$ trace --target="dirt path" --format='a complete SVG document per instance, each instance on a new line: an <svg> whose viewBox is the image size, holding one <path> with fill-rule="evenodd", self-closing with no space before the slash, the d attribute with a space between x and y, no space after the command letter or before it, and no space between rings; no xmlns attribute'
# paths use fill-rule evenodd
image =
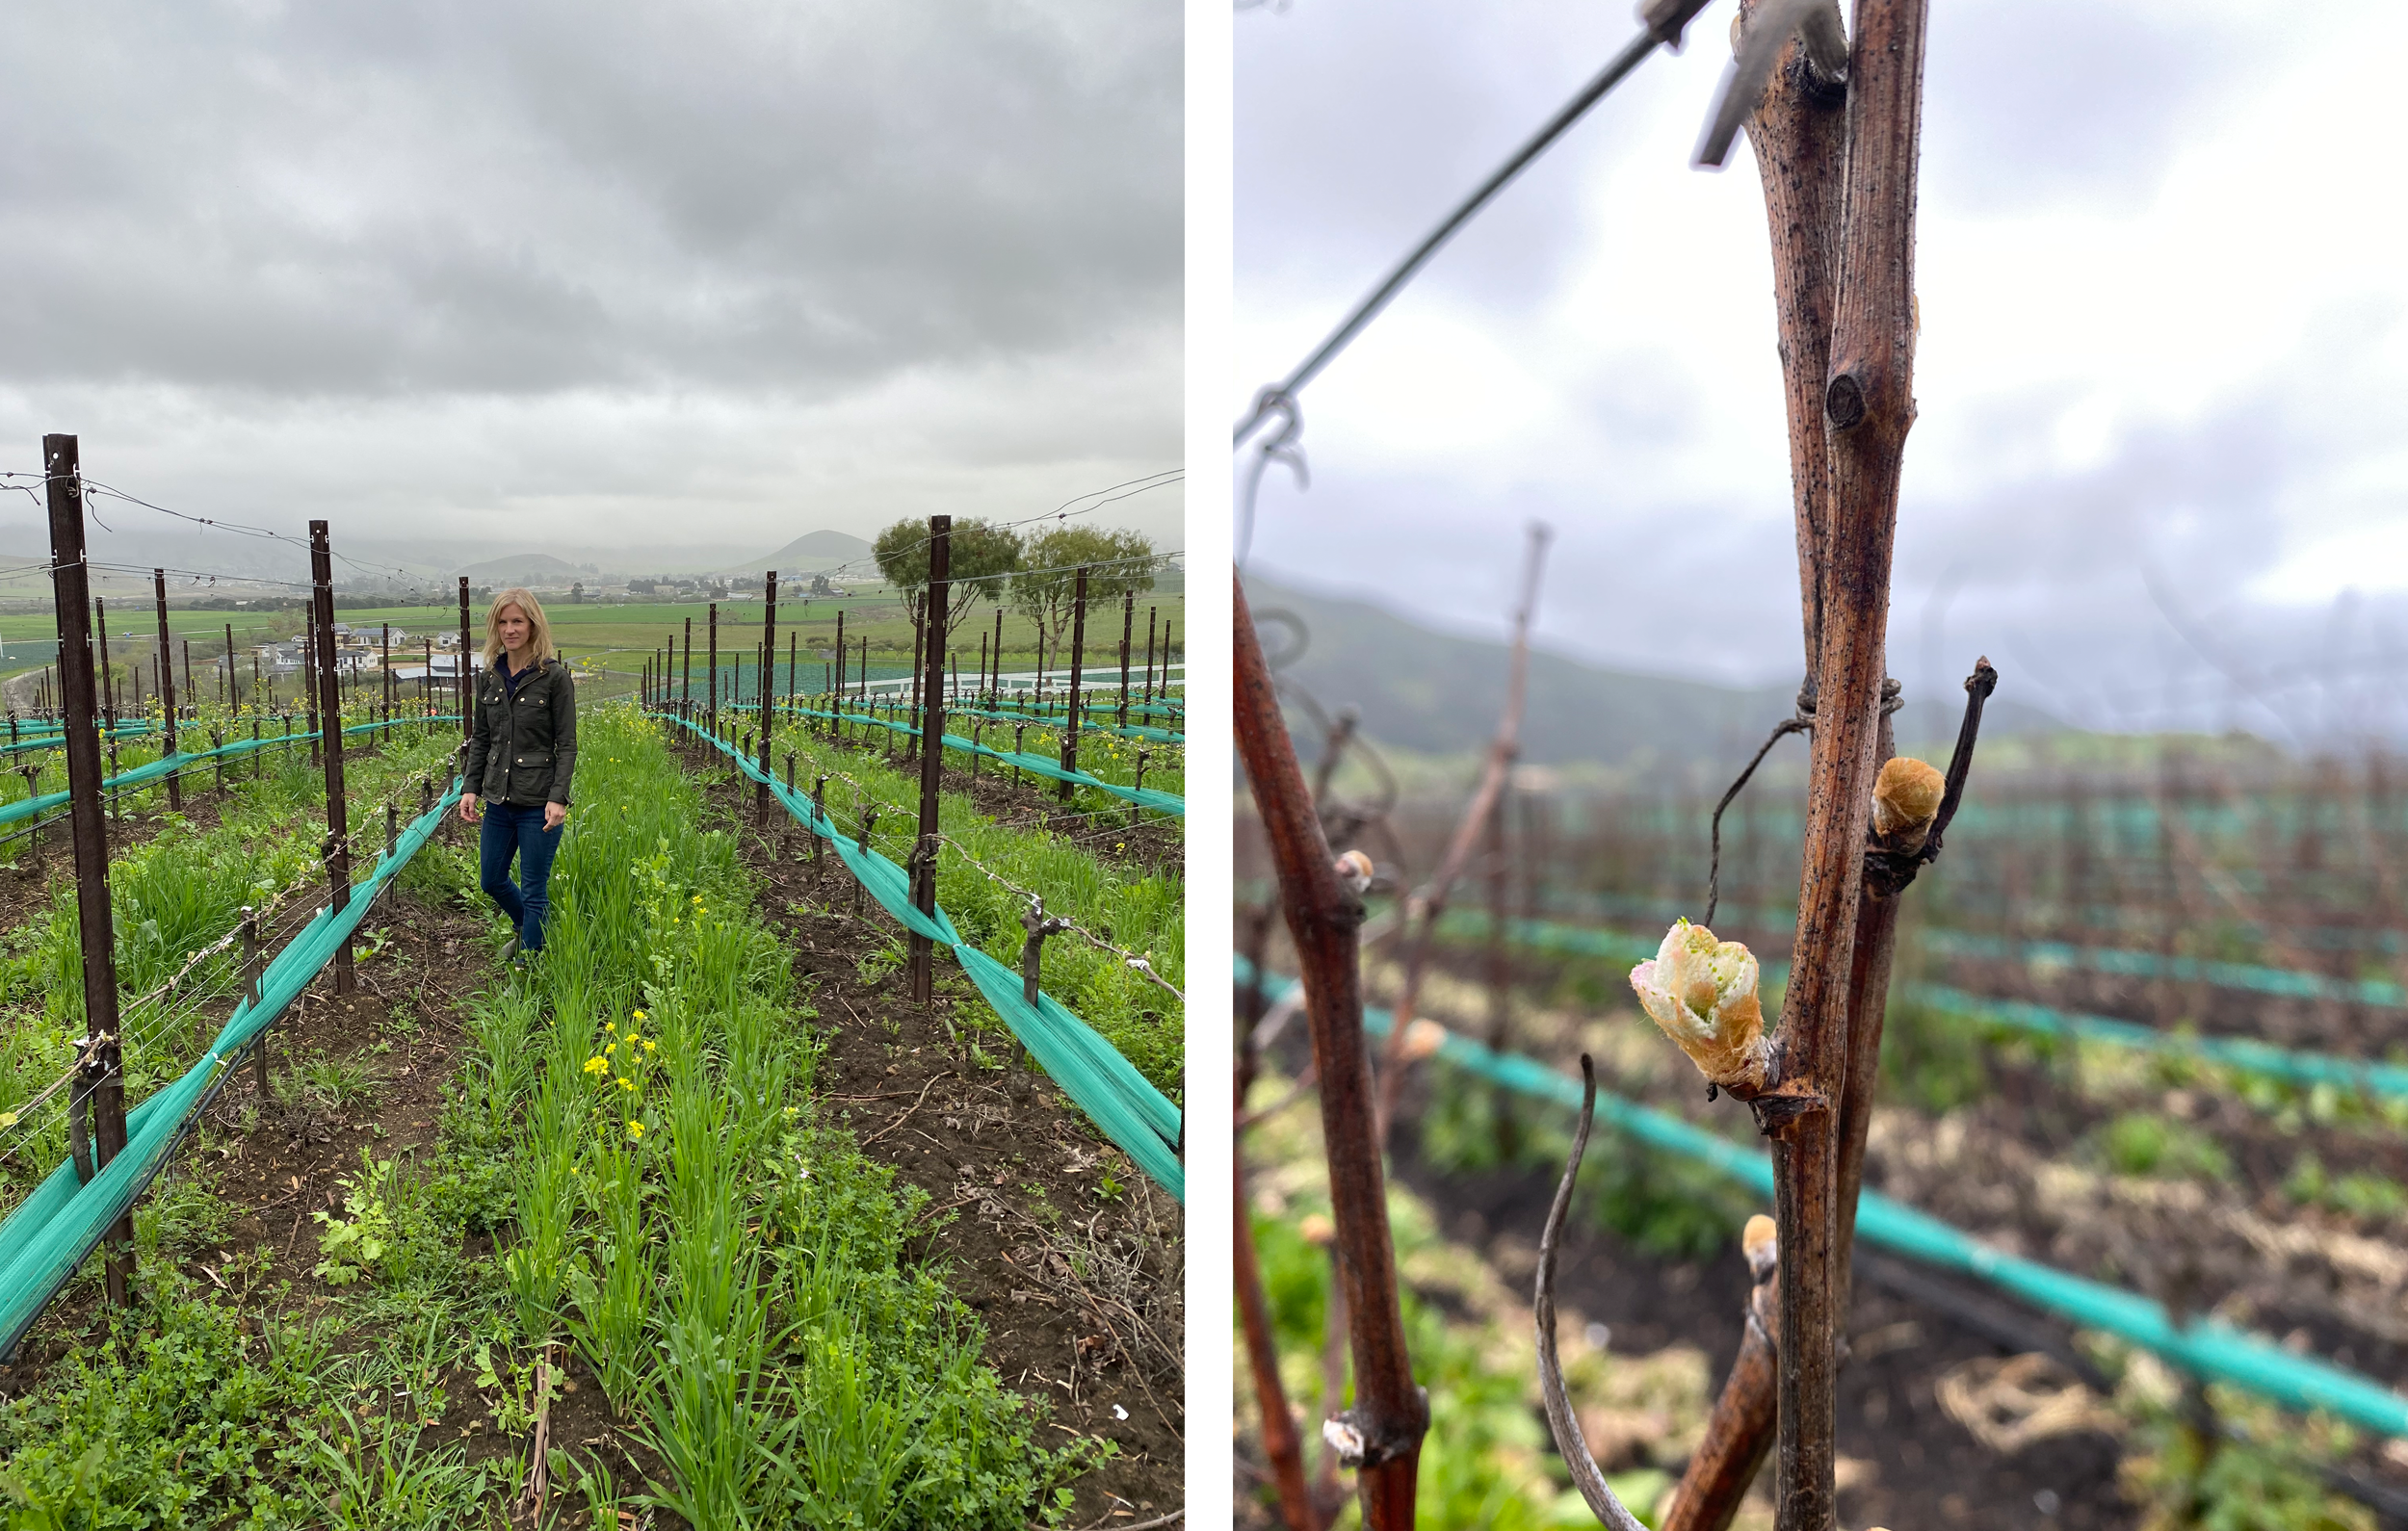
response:
<svg viewBox="0 0 2408 1531"><path fill-rule="evenodd" d="M1012 1044L993 1032L973 1038L952 1017L978 1004L966 978L940 953L933 1014L907 1001L904 973L870 960L892 949L897 930L873 905L861 919L851 916L851 884L832 856L815 877L797 831L792 861L752 827L752 793L720 778L705 788L717 827L737 831L748 864L767 880L762 910L789 939L826 1044L816 1091L872 1156L929 1194L911 1253L946 1266L948 1284L981 1314L987 1331L983 1360L1013 1391L1048 1400L1054 1432L1111 1441L1117 1454L1076 1482L1072 1524L1087 1525L1119 1512L1147 1520L1184 1505L1184 1248L1182 1208L1090 1129L1043 1076L1016 1065L983 1069L970 1053L973 1041L998 1065L1010 1060Z"/></svg>

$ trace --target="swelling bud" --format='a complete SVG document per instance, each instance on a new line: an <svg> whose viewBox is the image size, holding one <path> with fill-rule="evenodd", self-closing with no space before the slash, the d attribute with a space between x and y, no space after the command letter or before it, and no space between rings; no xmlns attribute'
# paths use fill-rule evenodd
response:
<svg viewBox="0 0 2408 1531"><path fill-rule="evenodd" d="M1759 964L1742 943L1719 941L1709 928L1681 920L1670 928L1655 958L1635 967L1629 980L1648 1015L1689 1057L1711 1083L1746 1097L1765 1088L1771 1049L1763 1034L1763 1017L1757 992Z"/></svg>
<svg viewBox="0 0 2408 1531"><path fill-rule="evenodd" d="M1898 756L1883 765L1873 790L1871 826L1875 836L1887 849L1910 853L1922 848L1946 792L1943 772L1924 762Z"/></svg>

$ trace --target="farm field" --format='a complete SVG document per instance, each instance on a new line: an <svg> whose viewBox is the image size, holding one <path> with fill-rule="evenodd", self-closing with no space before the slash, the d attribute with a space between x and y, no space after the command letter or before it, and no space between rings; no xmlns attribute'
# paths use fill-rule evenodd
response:
<svg viewBox="0 0 2408 1531"><path fill-rule="evenodd" d="M2394 758L2291 765L2173 741L2135 767L2130 751L2026 750L1978 766L1946 855L1906 897L1864 1183L2005 1252L2224 1323L2278 1351L2395 1388L2408 1370L2408 1100L2375 1074L2361 1087L2279 1073L2299 1058L2376 1070L2408 1062L2408 995L2399 985L2401 906L2390 871L2408 840ZM1921 1263L1860 1241L1839 1396L1843 1523L2140 1525L2376 1526L2408 1505L2408 1446L2333 1413L2290 1410L2223 1379L2201 1388L2151 1351L1966 1273ZM1594 1055L1602 1089L1757 1153L1756 1126L1729 1100L1716 1104L1632 998L1630 973L1678 915L1702 916L1711 791L1557 791L1509 793L1505 860L1478 856L1433 947L1417 1012L1458 1036L1533 1058L1560 1077ZM1573 1114L1436 1059L1414 1069L1400 1115L1393 1186L1418 1375L1464 1396L1434 1420L1422 1466L1423 1500L1584 1516L1536 1418L1528 1303L1541 1226L1566 1155ZM1590 1146L1559 1278L1568 1379L1592 1449L1636 1509L1662 1509L1737 1355L1748 1281L1738 1234L1765 1198L1698 1160L1611 1130ZM1294 1400L1319 1396L1316 1319L1327 1260L1309 1241L1326 1208L1319 1149L1267 1124L1246 1139L1260 1184L1252 1211ZM1778 1013L1793 913L1799 824L1790 788L1759 782L1724 820L1716 935L1744 940L1764 965L1766 1015ZM1428 868L1454 823L1455 800L1409 795L1380 819L1381 864ZM1274 1046L1253 1104L1279 1103L1308 1056L1293 1027ZM1269 891L1256 830L1241 822L1241 911ZM1394 1005L1405 986L1398 962L1375 954L1363 967L1372 1004ZM1239 1489L1266 1526L1259 1448L1245 1445ZM1341 771L1334 803L1374 803L1379 777ZM2265 1066L2198 1049L2224 1038L2275 1050ZM1739 1523L1772 1523L1762 1479ZM1295 972L1274 928L1270 968Z"/></svg>
<svg viewBox="0 0 2408 1531"><path fill-rule="evenodd" d="M942 973L933 1010L903 999L897 935L784 834L752 823L750 789L622 708L588 711L576 810L555 873L550 947L528 970L500 968L501 923L474 884L473 833L454 823L415 857L361 935L360 994L339 1001L318 984L273 1029L268 1092L241 1068L138 1209L137 1307L118 1315L100 1307L92 1259L0 1377L0 1473L20 1513L172 1519L206 1502L263 1525L502 1524L540 1502L545 1525L729 1524L767 1508L812 1524L1085 1525L1124 1505L1145 1519L1180 1503L1180 1209L1027 1066L969 984ZM224 900L310 874L306 756L277 760L220 799L196 771L181 824L129 801L118 872L120 910L188 899L196 912L119 925L125 985L221 929ZM1178 890L1135 856L1113 863L963 797L948 801L947 832L988 866L1061 895L1087 926L1146 940L1159 970L1178 981ZM39 882L18 882L7 951L13 1040L0 1091L21 1101L73 978L72 918ZM1183 1053L1180 1008L1111 958L1060 937L1045 951L1045 984L1175 1089ZM449 760L449 732L354 759L354 823ZM962 865L939 876L944 906L1008 947L1010 895ZM202 1020L177 1011L153 1054L128 1048L131 1093L176 1065ZM1 1164L17 1177L55 1163L63 1144L24 1136ZM833 754L868 796L903 787L874 761ZM191 986L203 1016L233 999L223 974Z"/></svg>
<svg viewBox="0 0 2408 1531"><path fill-rule="evenodd" d="M856 680L863 637L869 639L872 682L909 676L914 629L902 600L878 586L866 586L841 599L781 592L777 616L780 649L777 688L797 678L805 694L824 689L839 610ZM647 657L694 622L696 672L706 652L708 602L575 602L556 596L544 608L562 653L586 676L584 695L596 700L630 694ZM197 686L212 695L215 683L199 670L223 653L225 629L231 625L238 649L292 638L301 631L301 611L201 609L175 606L171 589L168 622L172 639L192 641ZM49 662L57 627L48 609L0 610L0 642L26 646L18 653L0 648L0 682L32 673ZM754 688L750 654L759 641L761 610L757 584L720 603L721 669L732 679L741 668L746 694ZM111 654L120 665L156 659L156 624L149 584L144 582L110 606ZM387 624L408 636L412 652L421 636L458 632L458 607L337 605L336 620L363 629ZM1185 605L1174 576L1163 589L1140 594L1135 613L1132 668L1141 668L1149 608L1184 649ZM1002 669L1008 674L1035 668L1037 632L1028 617L1004 609ZM1087 660L1092 673L1108 663L1116 684L1120 612L1090 610ZM953 641L966 677L975 668L982 636L993 638L996 605L982 601L958 625ZM788 677L785 656L787 636L798 636L799 677ZM472 640L481 641L482 607L472 611ZM289 693L290 676L277 683Z"/></svg>

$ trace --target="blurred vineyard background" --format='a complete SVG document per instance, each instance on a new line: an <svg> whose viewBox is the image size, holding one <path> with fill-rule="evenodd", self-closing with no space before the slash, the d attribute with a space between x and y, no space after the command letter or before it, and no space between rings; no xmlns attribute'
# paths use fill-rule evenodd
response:
<svg viewBox="0 0 2408 1531"><path fill-rule="evenodd" d="M2408 757L2378 739L2310 749L2249 733L2105 732L2070 727L2023 700L2007 664L1947 853L1905 902L1866 1184L2002 1250L2229 1323L2397 1389L2408 1366ZM2148 1355L1958 1276L1862 1253L1841 1387L1843 1518L1848 1524L2375 1526L2408 1508L2408 1446L2323 1415L2290 1415L2238 1389L2191 1383ZM1636 1008L1627 978L1677 918L1706 918L1714 805L1793 699L1789 688L1746 690L1617 673L1533 654L1525 748L1501 817L1453 897L1420 1011L1458 1034L1569 1074L1593 1051L1604 1088L1752 1147L1755 1127L1736 1102L1709 1103L1692 1071ZM1416 1073L1395 1142L1394 1194L1419 1374L1449 1415L1428 1437L1422 1523L1592 1524L1548 1448L1530 1352L1529 1290L1540 1222L1569 1141L1571 1115L1437 1063ZM1610 1133L1589 1157L1562 1281L1570 1374L1591 1445L1642 1510L1676 1479L1735 1350L1745 1277L1736 1234L1763 1200L1697 1163ZM1493 722L1505 647L1433 632L1374 607L1250 581L1249 591L1309 778L1333 737L1346 738L1322 807L1376 862L1374 918L1438 864ZM1773 1015L1796 917L1806 747L1781 743L1723 817L1715 932L1759 955ZM1308 1107L1258 1129L1254 1217L1296 1400L1316 1398L1326 1195ZM1898 752L1945 765L1962 697L1909 692L1898 717ZM1267 851L1242 787L1237 859L1241 940L1273 886ZM1308 1057L1295 1029L1279 1032L1255 1107L1277 1102ZM1402 973L1376 949L1364 962L1371 1004L1395 1003ZM1258 953L1275 974L1296 971L1275 919ZM1770 1525L1768 1471L1740 1522Z"/></svg>

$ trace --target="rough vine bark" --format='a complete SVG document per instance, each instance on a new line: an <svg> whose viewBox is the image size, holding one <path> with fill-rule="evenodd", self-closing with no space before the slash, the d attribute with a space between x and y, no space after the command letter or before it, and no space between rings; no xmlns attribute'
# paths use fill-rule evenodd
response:
<svg viewBox="0 0 2408 1531"><path fill-rule="evenodd" d="M1826 123L1807 116L1785 143L1771 131L1761 165L1772 224L1794 463L1811 476L1798 491L1801 545L1816 546L1815 569L1803 575L1815 714L1799 915L1782 1025L1781 1083L1756 1108L1772 1134L1781 1257L1775 1505L1779 1531L1821 1531L1835 1523L1835 1376L1839 1289L1839 1106L1847 1083L1851 975L1877 740L1891 560L1904 444L1913 421L1913 233L1926 0L1858 0L1850 44L1840 177L1831 174ZM1830 332L1816 418L1805 418L1817 277L1827 269ZM1793 115L1812 107L1797 95L1820 83L1797 78L1795 60L1784 76ZM1818 506L1811 475L1816 435L1822 439L1824 499ZM1782 125L1760 113L1760 129Z"/></svg>
<svg viewBox="0 0 2408 1531"><path fill-rule="evenodd" d="M1427 1425L1427 1402L1412 1379L1404 1336L1363 1021L1358 938L1364 914L1358 891L1342 880L1290 740L1241 583L1235 589L1233 662L1237 741L1275 866L1290 934L1297 955L1316 1063L1339 1262L1340 1290L1348 1314L1356 1383L1356 1406L1325 1427L1354 1467L1367 1531L1412 1531L1420 1443Z"/></svg>

